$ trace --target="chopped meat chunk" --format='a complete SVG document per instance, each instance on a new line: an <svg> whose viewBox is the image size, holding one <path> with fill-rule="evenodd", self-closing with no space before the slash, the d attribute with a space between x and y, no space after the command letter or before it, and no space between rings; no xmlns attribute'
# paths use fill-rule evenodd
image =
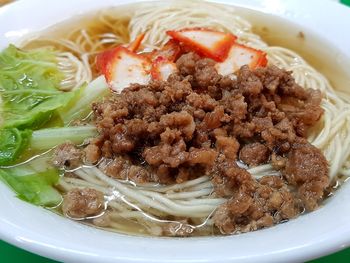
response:
<svg viewBox="0 0 350 263"><path fill-rule="evenodd" d="M245 65L239 70L237 75L239 86L240 89L243 95L256 95L260 94L260 93L264 87L263 86L260 79L254 74L252 74L251 70L250 70L248 65Z"/></svg>
<svg viewBox="0 0 350 263"><path fill-rule="evenodd" d="M201 58L195 53L190 52L181 56L176 62L177 67L182 75L185 76L190 75L194 75L196 71L196 62Z"/></svg>
<svg viewBox="0 0 350 263"><path fill-rule="evenodd" d="M214 86L221 78L221 76L219 75L214 67L215 63L216 62L210 59L200 59L196 64L196 68L194 76L194 79L199 87L207 88L209 86Z"/></svg>
<svg viewBox="0 0 350 263"><path fill-rule="evenodd" d="M215 150L209 149L199 149L191 148L189 152L189 159L188 161L190 165L199 164L204 164L209 167L210 167L213 165L217 155L217 153Z"/></svg>
<svg viewBox="0 0 350 263"><path fill-rule="evenodd" d="M292 147L292 149L288 155L286 165L283 173L288 183L299 187L299 193L305 205L308 210L314 210L318 205L318 201L323 198L324 191L329 183L328 176L329 170L327 161L319 149L306 142L302 143L295 143Z"/></svg>
<svg viewBox="0 0 350 263"><path fill-rule="evenodd" d="M186 139L187 140L191 139L193 134L195 130L195 124L192 116L188 113L184 111L178 113L177 112L169 113L171 114L163 115L160 119L160 124L164 126L164 127L175 128L179 129Z"/></svg>
<svg viewBox="0 0 350 263"><path fill-rule="evenodd" d="M261 164L262 164L268 161L270 155L269 153L269 149L264 145L260 143L256 142L257 143L246 144L248 145L243 146L241 150L240 149L239 157L243 162L250 166L255 166Z"/></svg>
<svg viewBox="0 0 350 263"><path fill-rule="evenodd" d="M218 136L216 138L216 147L221 151L222 151L226 158L235 160L237 156L237 153L239 148L239 144L237 140L234 137Z"/></svg>
<svg viewBox="0 0 350 263"><path fill-rule="evenodd" d="M137 165L133 165L131 161L125 158L119 157L112 160L107 160L99 165L99 168L103 171L109 176L118 179L126 180L130 180L136 183L144 183L155 180L151 177L154 176L151 172L144 167Z"/></svg>
<svg viewBox="0 0 350 263"><path fill-rule="evenodd" d="M86 162L91 163L89 164L94 164L98 162L101 156L101 150L97 145L91 144L84 149L85 154L85 158Z"/></svg>
<svg viewBox="0 0 350 263"><path fill-rule="evenodd" d="M103 211L104 207L104 198L103 193L93 189L87 188L81 189L75 188L68 191L64 196L62 206L62 210L64 214L70 217L75 218L85 218L85 217L97 215Z"/></svg>
<svg viewBox="0 0 350 263"><path fill-rule="evenodd" d="M52 161L54 165L60 168L67 168L71 169L79 167L81 165L82 161L83 154L81 150L77 148L74 144L68 142L60 145L55 148Z"/></svg>
<svg viewBox="0 0 350 263"><path fill-rule="evenodd" d="M214 186L215 192L218 196L224 197L228 197L233 195L237 191L241 185L245 185L248 189L251 182L253 182L252 178L250 174L247 170L240 168L236 163L229 160L225 160L218 165L218 170L212 178L212 182Z"/></svg>
<svg viewBox="0 0 350 263"><path fill-rule="evenodd" d="M281 221L290 219L296 217L301 211L299 204L292 194L288 189L283 181L279 179L283 186L280 186L273 177L266 177L263 183L265 184L255 182L251 184L252 189L248 189L242 185L238 191L234 193L232 197L226 202L218 207L213 217L215 225L220 229L221 233L226 234L239 233L252 231L263 228L268 227Z"/></svg>

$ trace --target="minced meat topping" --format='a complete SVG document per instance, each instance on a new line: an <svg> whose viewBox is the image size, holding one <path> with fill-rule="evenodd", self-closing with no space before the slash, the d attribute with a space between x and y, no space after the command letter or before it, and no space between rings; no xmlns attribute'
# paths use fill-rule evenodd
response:
<svg viewBox="0 0 350 263"><path fill-rule="evenodd" d="M101 158L109 161L100 163L100 167L111 177L132 180L139 183L150 182L157 182L165 184L180 183L206 174L211 176L216 195L228 198L228 201L219 207L214 214L214 223L224 234L249 231L269 226L288 219L295 217L303 211L316 209L328 184L328 164L321 151L308 143L306 139L308 129L320 119L323 113L320 103L322 98L320 91L311 89L304 89L296 84L290 72L273 66L251 70L245 65L233 76L220 76L214 68L214 61L201 58L192 52L181 56L176 62L178 73L170 75L167 81L153 81L146 85L133 84L118 94L109 95L101 102L93 104L94 119L99 133L84 150L86 161L95 165ZM270 162L280 172L281 176L266 176L257 181L242 165L253 167Z"/></svg>

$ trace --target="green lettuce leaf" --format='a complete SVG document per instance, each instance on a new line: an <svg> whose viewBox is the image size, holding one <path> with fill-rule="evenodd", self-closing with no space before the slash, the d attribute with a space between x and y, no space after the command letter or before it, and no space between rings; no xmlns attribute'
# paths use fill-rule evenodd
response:
<svg viewBox="0 0 350 263"><path fill-rule="evenodd" d="M0 165L5 165L13 163L19 156L24 149L28 146L30 138L32 133L31 130L27 130L21 131L16 128L12 128L10 129L4 129L0 130Z"/></svg>
<svg viewBox="0 0 350 263"><path fill-rule="evenodd" d="M63 78L63 74L58 69L55 57L54 52L49 49L41 49L30 51L24 51L19 49L12 45L0 53L0 93L2 101L0 112L1 120L0 127L7 128L13 127L21 129L27 128L36 129L48 122L55 113L56 110L67 105L75 96L75 92L63 92L58 89L61 81Z"/></svg>
<svg viewBox="0 0 350 263"><path fill-rule="evenodd" d="M33 89L52 90L56 90L60 83L63 77L63 74L59 72L54 52L49 49L39 49L31 51L23 51L17 48L13 45L8 45L10 46L0 53L0 90L14 90Z"/></svg>
<svg viewBox="0 0 350 263"><path fill-rule="evenodd" d="M40 49L29 51L23 51L11 45L0 53L0 130L0 165L6 165L13 164L15 160L19 157L22 151L28 147L28 139L31 135L31 130L35 130L46 125L64 124L60 116L58 110L68 105L77 95L81 91L65 92L59 90L60 84L63 78L63 74L59 71L54 51L47 49Z"/></svg>
<svg viewBox="0 0 350 263"><path fill-rule="evenodd" d="M50 120L56 110L68 104L74 96L75 92L53 92L49 93L44 91L31 91L25 90L17 93L9 92L2 92L3 105L0 113L3 119L3 123L2 127L7 128L11 127L36 129L42 126Z"/></svg>
<svg viewBox="0 0 350 263"><path fill-rule="evenodd" d="M62 200L61 194L53 187L59 180L59 172L55 169L50 169L43 172L37 172L28 166L20 167L0 169L0 178L12 188L17 194L18 198L28 202L36 205L49 206L55 206L59 204Z"/></svg>

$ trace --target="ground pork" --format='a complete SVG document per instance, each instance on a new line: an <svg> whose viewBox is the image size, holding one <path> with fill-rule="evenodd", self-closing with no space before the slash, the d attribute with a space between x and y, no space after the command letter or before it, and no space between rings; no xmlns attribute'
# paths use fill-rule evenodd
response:
<svg viewBox="0 0 350 263"><path fill-rule="evenodd" d="M252 180L247 181L239 186L236 185L237 190L233 192L229 200L222 205L218 207L213 217L215 225L220 229L221 233L226 234L239 233L253 231L261 228L268 227L272 225L295 217L302 211L301 208L300 203L290 191L283 180L274 176L266 176L259 182Z"/></svg>
<svg viewBox="0 0 350 263"><path fill-rule="evenodd" d="M239 156L240 160L244 162L246 164L251 166L255 166L261 164L262 164L268 161L270 154L268 148L264 145L260 143L257 142L253 143L244 145L240 151Z"/></svg>
<svg viewBox="0 0 350 263"><path fill-rule="evenodd" d="M99 133L84 150L86 161L93 164L98 163L107 175L120 179L128 179L139 183L156 182L167 184L184 182L206 174L211 176L215 195L227 198L227 202L221 205L214 214L214 224L225 234L250 231L269 226L296 217L305 207L308 211L316 209L328 183L328 165L322 153L305 140L309 127L314 126L324 113L320 105L322 95L318 90L304 89L295 82L290 72L274 66L269 66L252 70L245 66L238 70L235 77L223 77L216 72L213 60L203 58L193 53L186 53L175 62L179 72L170 75L167 81L152 81L146 85L133 84L118 94L111 94L102 101L93 104L93 117ZM255 166L269 162L280 172L281 176L266 176L257 180L245 169L238 167L237 161L249 166Z"/></svg>
<svg viewBox="0 0 350 263"><path fill-rule="evenodd" d="M68 191L64 196L62 204L62 210L64 214L70 217L75 218L84 218L90 216L98 215L104 208L104 194L94 189L86 188L83 189L75 188Z"/></svg>
<svg viewBox="0 0 350 263"><path fill-rule="evenodd" d="M52 162L54 165L60 168L66 168L71 169L79 167L81 165L83 156L83 152L72 143L68 142L66 142L56 147L54 150Z"/></svg>
<svg viewBox="0 0 350 263"><path fill-rule="evenodd" d="M299 187L299 193L301 198L304 202L306 209L311 211L318 207L318 203L323 197L324 191L329 184L328 168L328 164L326 159L320 150L305 141L302 141L297 143L293 144L291 151L288 153L286 165L283 173L289 184L294 185Z"/></svg>
<svg viewBox="0 0 350 263"><path fill-rule="evenodd" d="M146 169L146 168L139 165L134 165L128 158L118 157L112 160L107 159L103 160L99 166L100 169L109 176L117 179L126 180L130 180L136 183L140 184L152 181L156 181L156 179L152 178L153 174Z"/></svg>

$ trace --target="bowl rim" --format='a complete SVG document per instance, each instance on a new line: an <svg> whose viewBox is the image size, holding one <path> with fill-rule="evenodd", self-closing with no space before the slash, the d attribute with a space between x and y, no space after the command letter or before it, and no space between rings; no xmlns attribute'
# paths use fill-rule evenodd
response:
<svg viewBox="0 0 350 263"><path fill-rule="evenodd" d="M334 252L343 248L350 246L350 222L346 222L350 215L350 211L346 211L339 200L350 200L350 186L348 182L339 191L335 197L328 201L334 205L330 208L323 208L289 222L287 231L283 224L256 232L235 236L208 238L202 237L185 239L177 238L152 238L121 235L100 230L72 222L53 213L41 208L34 207L15 198L12 193L4 184L0 185L0 238L7 242L37 254L60 261L75 262L134 262L138 261L147 262L233 262L254 262L258 260L262 262L289 262L302 261ZM320 2L316 0L306 1L260 0L214 0L213 2L235 5L279 16L301 26L307 30L323 37L350 58L350 51L345 43L350 43L350 36L344 36L346 25L350 25L350 9L329 1ZM63 20L74 13L81 13L86 10L100 6L117 5L141 1L129 0L109 0L97 2L93 0L62 0L55 3L43 0L34 0L30 1L18 1L0 9L0 22L3 26L0 30L0 36L5 36L0 42L1 48L9 41L17 41L29 32L44 28L48 25L42 21L49 21L50 25ZM327 228L319 232L312 222L325 226L331 212L337 217L337 223L333 229ZM31 25L25 25L25 18L18 18L22 14L26 14L26 10L33 10L35 17ZM106 251L108 242L118 241L123 247L110 251ZM305 240L296 239L282 240L285 234L293 235L307 235ZM262 239L255 233L274 238L270 242ZM184 250L182 256L173 251L173 247ZM61 234L61 237L56 239L46 233ZM129 246L136 246L140 251L127 250ZM323 22L326 15L330 16L334 20ZM105 244L105 248L92 247L97 244ZM309 229L299 229L301 224L306 224ZM40 219L31 219L32 215L38 215ZM82 237L75 236L76 233L85 233ZM260 247L248 248L255 243ZM66 244L66 240L79 243ZM324 217L326 212L326 221L317 217ZM159 249L158 255L154 253L154 249ZM275 248L271 248L271 243L275 243ZM56 224L60 229L53 229ZM344 212L340 216L339 211ZM113 249L112 245L107 249ZM299 8L302 3L303 9ZM239 247L229 247L233 245Z"/></svg>

